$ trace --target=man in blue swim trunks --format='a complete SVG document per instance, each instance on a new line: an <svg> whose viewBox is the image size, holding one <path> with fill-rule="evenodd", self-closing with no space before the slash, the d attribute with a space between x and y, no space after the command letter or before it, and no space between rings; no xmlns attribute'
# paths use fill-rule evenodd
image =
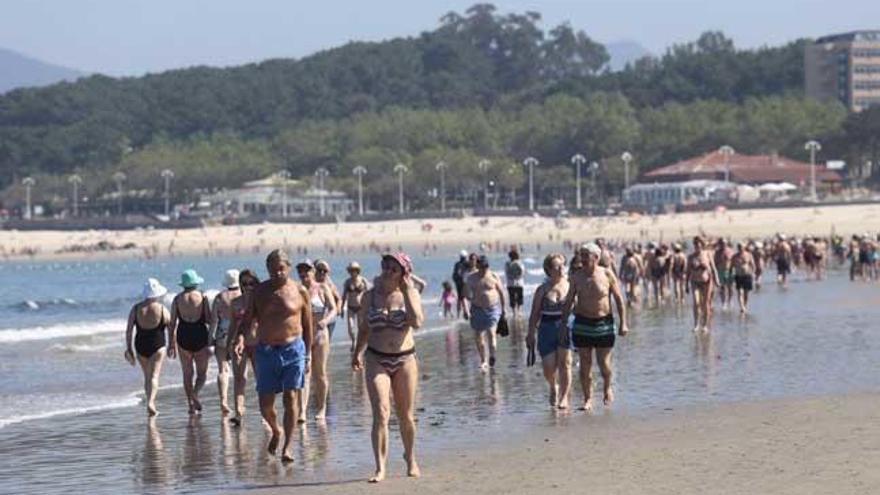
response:
<svg viewBox="0 0 880 495"><path fill-rule="evenodd" d="M566 343L570 341L578 352L580 359L580 377L585 400L581 410L592 411L592 366L594 350L604 382L604 404L609 407L613 401L611 353L615 342L614 321L612 314L611 299L614 299L620 321L618 335L625 336L628 332L626 320L626 310L621 293L619 282L613 270L599 265L599 261L602 251L598 245L590 243L578 248L578 256L582 259L583 267L571 275L569 291L563 304L560 337L561 342ZM573 324L569 325L568 318L573 313L575 318Z"/></svg>
<svg viewBox="0 0 880 495"><path fill-rule="evenodd" d="M477 270L466 277L465 282L465 293L471 304L465 306L465 316L469 319L471 327L475 332L475 337L477 348L481 361L480 368L485 371L490 367L494 367L496 350L496 329L501 318L505 318L505 312L504 287L500 278L489 269L489 263L486 255L482 255L477 258L476 266ZM488 363L486 357L486 344L483 337L488 336Z"/></svg>
<svg viewBox="0 0 880 495"><path fill-rule="evenodd" d="M283 421L284 441L282 452L282 462L288 463L294 461L290 447L297 419L296 406L309 369L314 328L308 293L304 287L289 278L291 265L287 254L280 250L274 250L268 255L266 263L270 278L254 288L241 323L241 329L251 329L255 323L258 342L255 353L256 382L262 416L273 431L268 446L269 453L275 455L281 434L278 424L274 403L276 394L281 393L283 397L284 413ZM235 351L240 357L244 350L244 334L248 332L244 330L238 333Z"/></svg>

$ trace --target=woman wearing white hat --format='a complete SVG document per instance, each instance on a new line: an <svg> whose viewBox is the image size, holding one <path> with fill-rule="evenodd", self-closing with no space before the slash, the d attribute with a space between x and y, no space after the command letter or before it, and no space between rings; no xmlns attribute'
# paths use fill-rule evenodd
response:
<svg viewBox="0 0 880 495"><path fill-rule="evenodd" d="M141 296L142 300L134 305L130 312L125 337L126 348L125 355L126 360L134 367L135 359L140 364L144 377L144 386L148 416L154 416L158 414L155 403L156 396L158 389L158 379L166 352L170 358L175 358L175 349L173 345L167 346L169 340L173 343L173 338L168 324L170 320L169 312L164 306L161 301L167 290L159 281L150 277L144 284ZM134 352L132 348L132 332L136 329L134 340ZM166 328L168 332L168 341L165 335Z"/></svg>
<svg viewBox="0 0 880 495"><path fill-rule="evenodd" d="M212 305L212 322L211 335L218 367L217 383L220 400L221 413L225 416L230 412L228 404L229 360L231 356L229 342L229 331L232 318L232 301L241 295L239 280L239 269L230 269L225 272L223 283L224 288L215 298Z"/></svg>

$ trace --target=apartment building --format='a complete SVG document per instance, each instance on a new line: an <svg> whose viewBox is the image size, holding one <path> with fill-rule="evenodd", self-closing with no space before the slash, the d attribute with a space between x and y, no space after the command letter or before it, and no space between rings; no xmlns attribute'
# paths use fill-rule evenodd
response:
<svg viewBox="0 0 880 495"><path fill-rule="evenodd" d="M872 105L880 105L880 30L866 30L821 37L805 48L805 89L808 96L824 101L838 100L852 111L858 112Z"/></svg>

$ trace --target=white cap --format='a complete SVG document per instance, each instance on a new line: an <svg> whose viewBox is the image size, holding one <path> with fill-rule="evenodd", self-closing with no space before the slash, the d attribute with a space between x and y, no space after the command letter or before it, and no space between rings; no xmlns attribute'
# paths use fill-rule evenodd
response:
<svg viewBox="0 0 880 495"><path fill-rule="evenodd" d="M240 272L236 269L230 269L225 272L223 280L223 286L230 289L234 289L239 287L239 278Z"/></svg>
<svg viewBox="0 0 880 495"><path fill-rule="evenodd" d="M148 278L148 280L144 283L141 295L143 299L148 299L159 298L163 296L168 292L167 288L163 286L157 279L153 278Z"/></svg>
<svg viewBox="0 0 880 495"><path fill-rule="evenodd" d="M468 251L466 250L461 250L459 254L460 254L460 257L468 257L469 255Z"/></svg>
<svg viewBox="0 0 880 495"><path fill-rule="evenodd" d="M580 246L580 250L586 251L589 253L594 255L598 257L601 256L602 251L600 247L596 243L590 242L591 243L584 244Z"/></svg>

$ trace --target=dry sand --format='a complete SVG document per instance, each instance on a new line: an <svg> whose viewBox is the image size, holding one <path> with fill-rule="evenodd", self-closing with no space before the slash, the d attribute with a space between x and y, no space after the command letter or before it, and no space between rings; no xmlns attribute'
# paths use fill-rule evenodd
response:
<svg viewBox="0 0 880 495"><path fill-rule="evenodd" d="M417 220L312 225L304 224L272 224L210 227L184 230L136 230L116 232L96 231L81 232L49 231L0 231L0 256L13 259L32 256L21 254L28 249L34 250L36 259L75 258L103 258L109 256L139 257L174 254L212 255L262 253L277 247L303 247L324 252L328 250L357 252L374 242L380 248L401 246L418 251L425 249L426 244L448 249L477 248L481 242L503 245L512 243L557 245L560 240L582 241L598 236L614 239L635 239L667 241L702 233L737 238L770 236L776 233L827 235L833 231L845 235L876 229L880 224L880 205L851 205L810 208L787 208L645 216L580 218L566 219L562 228L551 218L507 217ZM135 243L136 249L110 254L106 252L86 253L58 253L66 246L78 245L89 246L105 240L116 245Z"/></svg>
<svg viewBox="0 0 880 495"><path fill-rule="evenodd" d="M422 456L423 477L418 480L404 478L397 431L392 433L391 478L378 486L350 479L298 485L296 481L274 487L252 487L247 493L269 494L296 493L348 494L352 493L399 494L573 494L861 494L880 493L880 395L851 395L709 406L678 411L665 410L653 416L629 416L599 413L591 417L575 414L561 425L538 428L487 444L474 445L456 455L438 459Z"/></svg>

